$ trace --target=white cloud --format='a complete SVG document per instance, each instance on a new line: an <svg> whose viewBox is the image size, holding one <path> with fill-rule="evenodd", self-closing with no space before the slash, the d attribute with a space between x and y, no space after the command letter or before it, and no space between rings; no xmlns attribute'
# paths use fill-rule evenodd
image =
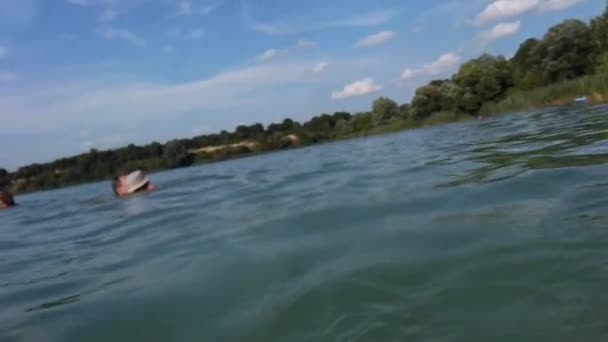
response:
<svg viewBox="0 0 608 342"><path fill-rule="evenodd" d="M269 105L276 101L276 91L290 86L313 83L316 79L310 70L310 62L284 63L261 64L225 71L209 78L179 83L148 83L125 81L119 78L93 82L87 79L69 81L64 77L52 83L32 85L25 89L17 88L0 92L0 108L13 114L4 120L4 125L10 125L12 131L17 133L50 131L64 127L68 123L80 122L85 115L90 125L103 125L161 118L169 119L172 115L197 112L241 109L245 106L258 105Z"/></svg>
<svg viewBox="0 0 608 342"><path fill-rule="evenodd" d="M418 70L410 69L412 68L406 68L402 73L401 75L401 79L404 80L409 80L417 76L420 72Z"/></svg>
<svg viewBox="0 0 608 342"><path fill-rule="evenodd" d="M86 6L92 3L91 2L90 0L66 0L66 2L73 5L82 6Z"/></svg>
<svg viewBox="0 0 608 342"><path fill-rule="evenodd" d="M256 57L260 61L268 61L277 57L285 56L289 53L287 49L276 49L272 48L265 51Z"/></svg>
<svg viewBox="0 0 608 342"><path fill-rule="evenodd" d="M354 45L357 47L370 47L380 45L392 39L396 36L396 33L392 31L383 31L378 33L367 36L359 41Z"/></svg>
<svg viewBox="0 0 608 342"><path fill-rule="evenodd" d="M38 18L40 11L40 5L41 1L37 0L0 0L0 21L2 28L2 34L7 34L6 29L22 29L27 28L35 24Z"/></svg>
<svg viewBox="0 0 608 342"><path fill-rule="evenodd" d="M537 8L539 6L540 0L496 0L491 3L475 18L474 23L478 25L482 25L504 18L516 16Z"/></svg>
<svg viewBox="0 0 608 342"><path fill-rule="evenodd" d="M0 59L2 59L6 57L8 53L8 51L5 47L1 46L0 47Z"/></svg>
<svg viewBox="0 0 608 342"><path fill-rule="evenodd" d="M484 9L473 21L473 24L478 25L483 25L506 18L511 18L534 10L545 11L556 11L566 9L586 0L495 0L486 7Z"/></svg>
<svg viewBox="0 0 608 342"><path fill-rule="evenodd" d="M316 42L303 39L298 40L296 47L301 48L311 48L317 46L317 44Z"/></svg>
<svg viewBox="0 0 608 342"><path fill-rule="evenodd" d="M85 141L82 143L83 147L88 149L95 148L100 150L104 150L113 148L117 148L125 145L134 140L134 136L132 134L121 132L107 134L95 139Z"/></svg>
<svg viewBox="0 0 608 342"><path fill-rule="evenodd" d="M301 17L285 19L268 23L255 23L252 25L254 30L269 35L276 35L315 31L332 28L355 27L365 27L376 26L384 24L390 20L396 15L396 11L390 10L382 10L361 15L337 19L322 20L318 18L305 18Z"/></svg>
<svg viewBox="0 0 608 342"><path fill-rule="evenodd" d="M545 0L540 4L539 9L542 11L557 11L569 8L582 2L586 0Z"/></svg>
<svg viewBox="0 0 608 342"><path fill-rule="evenodd" d="M521 24L519 20L514 22L504 23L500 23L496 25L492 28L488 30L484 31L479 34L479 38L482 43L488 43L495 40L508 36L512 35L516 33L520 30Z"/></svg>
<svg viewBox="0 0 608 342"><path fill-rule="evenodd" d="M346 85L344 87L341 91L334 91L331 95L332 99L342 99L350 97L361 96L372 93L376 92L382 89L381 85L377 84L372 78L365 78Z"/></svg>
<svg viewBox="0 0 608 342"><path fill-rule="evenodd" d="M211 13L221 6L222 2L215 2L217 3L213 3L204 7L200 10L201 14L206 15L210 14Z"/></svg>
<svg viewBox="0 0 608 342"><path fill-rule="evenodd" d="M217 1L212 3L208 3L207 5L201 7L199 3L191 0L180 0L176 1L178 9L178 15L187 16L199 14L202 15L208 15L214 11L222 5L222 1Z"/></svg>
<svg viewBox="0 0 608 342"><path fill-rule="evenodd" d="M318 74L319 74L325 71L329 64L328 62L323 61L318 63L313 67L313 73Z"/></svg>
<svg viewBox="0 0 608 342"><path fill-rule="evenodd" d="M186 35L187 40L188 39L193 40L197 40L203 38L205 35L205 30L203 29L195 29L191 31Z"/></svg>
<svg viewBox="0 0 608 342"><path fill-rule="evenodd" d="M406 81L418 76L423 75L428 76L437 75L451 70L461 62L461 57L451 52L442 55L434 61L430 63L424 65L420 68L417 69L407 68L402 72L401 77L402 80Z"/></svg>
<svg viewBox="0 0 608 342"><path fill-rule="evenodd" d="M20 76L18 73L9 71L4 71L0 70L0 82L9 82L18 80Z"/></svg>
<svg viewBox="0 0 608 342"><path fill-rule="evenodd" d="M178 3L179 10L179 14L182 15L190 15L192 12L192 3L188 0L180 0Z"/></svg>
<svg viewBox="0 0 608 342"><path fill-rule="evenodd" d="M169 38L175 38L192 40L196 40L204 38L206 31L201 28L194 29L190 31L184 31L178 27L173 27L165 31L164 35Z"/></svg>
<svg viewBox="0 0 608 342"><path fill-rule="evenodd" d="M180 28L178 27L173 27L165 31L164 35L167 37L174 37L181 36L182 34L182 32Z"/></svg>
<svg viewBox="0 0 608 342"><path fill-rule="evenodd" d="M66 0L67 3L77 6L86 7L98 7L103 8L99 15L98 20L103 23L107 23L111 22L115 20L119 14L127 12L129 8L138 6L140 3L140 1L132 0L124 0L120 1L114 0Z"/></svg>
<svg viewBox="0 0 608 342"><path fill-rule="evenodd" d="M117 17L118 13L115 9L109 8L107 8L100 14L99 19L102 22L110 22L114 20Z"/></svg>
<svg viewBox="0 0 608 342"><path fill-rule="evenodd" d="M436 60L429 64L425 64L423 67L423 71L431 75L435 75L444 72L448 71L458 64L462 58L454 53L447 53L442 55Z"/></svg>
<svg viewBox="0 0 608 342"><path fill-rule="evenodd" d="M137 46L142 47L146 46L146 41L142 38L131 32L127 30L114 28L108 28L102 28L98 30L99 34L108 39L121 39L132 43Z"/></svg>
<svg viewBox="0 0 608 342"><path fill-rule="evenodd" d="M278 49L279 48L272 48L265 51L256 57L260 61L268 61L275 58L280 57L286 56L294 49L298 49L311 48L316 46L317 44L316 42L307 40L299 39L294 47Z"/></svg>
<svg viewBox="0 0 608 342"><path fill-rule="evenodd" d="M196 126L191 129L191 133L197 135L208 133L210 133L212 130L207 126Z"/></svg>

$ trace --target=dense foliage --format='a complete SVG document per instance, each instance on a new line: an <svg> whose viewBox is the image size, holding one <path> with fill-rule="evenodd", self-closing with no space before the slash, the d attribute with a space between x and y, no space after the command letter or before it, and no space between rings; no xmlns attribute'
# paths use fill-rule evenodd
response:
<svg viewBox="0 0 608 342"><path fill-rule="evenodd" d="M52 188L85 182L107 179L116 174L139 168L147 171L176 168L243 155L323 142L343 138L379 132L391 128L417 127L421 125L454 119L463 115L477 115L482 107L491 108L511 96L559 83L572 84L573 80L585 79L586 84L592 84L590 75L608 75L608 7L602 15L592 19L589 24L578 20L567 20L553 27L540 39L531 38L523 42L510 61L503 57L484 54L463 64L450 79L435 80L417 89L410 104L400 104L383 96L373 102L371 111L354 114L343 112L319 115L302 124L291 119L265 126L259 123L239 126L232 132L223 131L219 133L169 141L164 144L156 142L143 146L130 145L119 149L104 151L91 150L80 155L59 159L50 163L24 166L12 173L0 168L0 187L9 187L14 191L28 191Z"/></svg>

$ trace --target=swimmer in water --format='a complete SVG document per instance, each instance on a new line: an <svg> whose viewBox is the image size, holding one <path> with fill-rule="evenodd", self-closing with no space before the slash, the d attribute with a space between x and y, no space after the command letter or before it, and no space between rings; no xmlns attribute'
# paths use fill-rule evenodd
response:
<svg viewBox="0 0 608 342"><path fill-rule="evenodd" d="M121 176L117 176L113 179L112 186L114 192L117 197L122 197L130 195L135 193L155 190L156 188L151 182L148 176L146 176L141 170L137 170L132 172L127 175Z"/></svg>
<svg viewBox="0 0 608 342"><path fill-rule="evenodd" d="M13 195L9 192L7 191L0 191L0 209L12 207L16 205L14 201Z"/></svg>

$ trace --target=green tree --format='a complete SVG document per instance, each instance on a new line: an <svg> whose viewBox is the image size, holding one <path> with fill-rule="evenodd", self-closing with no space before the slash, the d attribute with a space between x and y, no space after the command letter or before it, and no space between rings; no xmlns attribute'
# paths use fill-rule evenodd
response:
<svg viewBox="0 0 608 342"><path fill-rule="evenodd" d="M439 86L431 85L426 85L417 89L411 103L410 115L417 119L425 118L441 110L441 106L443 99L443 97Z"/></svg>
<svg viewBox="0 0 608 342"><path fill-rule="evenodd" d="M399 115L401 119L405 120L409 118L410 112L410 105L408 104L403 104L399 106Z"/></svg>
<svg viewBox="0 0 608 342"><path fill-rule="evenodd" d="M544 79L550 83L574 78L591 73L594 67L593 63L597 55L597 51L594 50L595 43L592 37L591 29L583 21L570 19L563 22L550 28L533 52L541 61L540 66L544 73Z"/></svg>
<svg viewBox="0 0 608 342"><path fill-rule="evenodd" d="M519 84L529 72L539 70L541 58L534 53L540 41L534 38L530 38L520 45L517 51L511 60L509 61L513 70L513 76L516 84Z"/></svg>
<svg viewBox="0 0 608 342"><path fill-rule="evenodd" d="M0 168L0 189L1 189L7 186L10 182L9 174L7 170L3 168Z"/></svg>
<svg viewBox="0 0 608 342"><path fill-rule="evenodd" d="M338 136L343 136L348 134L352 131L350 122L347 120L342 118L337 120L335 128L336 134Z"/></svg>
<svg viewBox="0 0 608 342"><path fill-rule="evenodd" d="M374 101L372 105L372 109L373 121L376 126L384 124L391 120L393 117L397 117L399 115L399 111L398 104L394 101L387 97L379 97Z"/></svg>
<svg viewBox="0 0 608 342"><path fill-rule="evenodd" d="M352 130L355 132L362 132L370 129L373 128L372 114L370 113L360 113L356 115L355 115L351 121L352 123Z"/></svg>
<svg viewBox="0 0 608 342"><path fill-rule="evenodd" d="M177 140L171 140L165 144L163 151L162 158L162 163L163 167L168 168L174 168L184 166L187 164L187 160L188 156L186 149L184 145L181 141Z"/></svg>
<svg viewBox="0 0 608 342"><path fill-rule="evenodd" d="M511 66L505 58L501 56L493 56L488 54L484 54L478 58L471 60L463 64L458 71L453 77L453 81L462 90L452 89L457 92L455 96L460 96L461 100L457 103L456 107L463 111L473 114L477 114L483 102L496 101L504 97L507 91L513 84L513 79ZM452 95L450 100L455 99Z"/></svg>
<svg viewBox="0 0 608 342"><path fill-rule="evenodd" d="M591 32L593 40L593 44L595 45L595 49L600 52L600 54L608 52L608 2L604 11L601 15L591 19Z"/></svg>
<svg viewBox="0 0 608 342"><path fill-rule="evenodd" d="M463 106L462 101L465 91L462 87L455 83L450 81L451 82L443 82L439 88L442 95L441 109L442 111L457 112L467 111Z"/></svg>
<svg viewBox="0 0 608 342"><path fill-rule="evenodd" d="M351 120L353 116L350 113L346 112L335 112L333 115L333 119L336 123L336 127L337 125L338 120L342 120L349 121Z"/></svg>

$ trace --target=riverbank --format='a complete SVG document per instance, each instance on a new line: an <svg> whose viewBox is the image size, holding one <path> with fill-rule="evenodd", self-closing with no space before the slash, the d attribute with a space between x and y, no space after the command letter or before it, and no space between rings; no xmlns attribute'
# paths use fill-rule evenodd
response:
<svg viewBox="0 0 608 342"><path fill-rule="evenodd" d="M383 125L342 136L337 136L319 141L311 141L295 134L289 134L280 138L283 144L277 149L266 149L262 143L248 140L230 144L200 147L187 150L185 158L191 161L188 166L196 166L232 160L248 158L271 153L330 143L398 132L470 120L477 120L477 117L462 113L442 112L421 120L416 120L411 118L392 121ZM482 112L484 116L498 115L556 105L562 106L573 104L573 102L557 98L546 102L520 101L514 101L510 98L506 98L505 103L498 103L495 108L487 104L484 108L492 108L497 110L490 112ZM34 177L29 179L21 178L13 180L7 187L10 192L17 194L25 194L40 191L110 180L111 177L83 182L74 182L63 185L46 188L34 188L27 186L40 180ZM545 94L548 89L539 89L527 94L519 94L513 99L538 99L537 94ZM590 97L590 104L605 103L607 98L594 91ZM54 176L59 177L72 174L72 169L54 170ZM165 171L162 167L152 168L140 167L149 172ZM548 103L545 105L533 105L536 103ZM509 111L502 109L510 107Z"/></svg>
<svg viewBox="0 0 608 342"><path fill-rule="evenodd" d="M603 73L595 75L587 76L572 80L562 82L524 92L515 92L499 102L490 102L483 105L480 111L480 115L494 115L503 113L527 110L531 110L551 106L560 106L574 104L574 99L581 96L586 96L587 100L586 104L600 104L608 102L608 74Z"/></svg>

